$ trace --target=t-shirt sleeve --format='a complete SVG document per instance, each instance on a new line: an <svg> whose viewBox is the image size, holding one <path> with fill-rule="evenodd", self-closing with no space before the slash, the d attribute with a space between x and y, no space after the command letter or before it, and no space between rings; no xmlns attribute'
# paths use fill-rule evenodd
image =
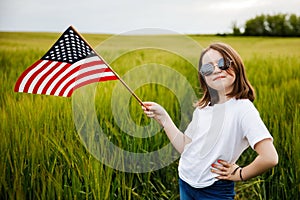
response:
<svg viewBox="0 0 300 200"><path fill-rule="evenodd" d="M243 115L241 123L242 124L242 128L244 135L248 141L251 147L254 149L255 144L265 139L269 138L273 140L272 136L271 135L265 125L260 116L258 111L257 110L254 106L251 106L247 112Z"/></svg>

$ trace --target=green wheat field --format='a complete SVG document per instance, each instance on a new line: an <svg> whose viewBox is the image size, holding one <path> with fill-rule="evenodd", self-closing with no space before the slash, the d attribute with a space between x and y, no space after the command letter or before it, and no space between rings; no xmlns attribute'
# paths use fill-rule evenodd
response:
<svg viewBox="0 0 300 200"><path fill-rule="evenodd" d="M28 33L0 32L0 195L0 199L121 199L179 199L178 178L177 171L178 159L171 164L158 170L142 173L134 173L118 171L104 164L93 156L85 147L74 125L72 106L72 98L68 98L13 92L14 84L23 71L43 56L59 37L61 33ZM190 35L189 38L204 47L213 42L218 41L228 43L238 51L244 60L248 77L256 91L257 97L254 102L263 120L274 138L274 143L279 155L279 164L273 169L251 180L236 183L236 199L262 199L266 200L299 199L300 185L300 38L231 37L223 37L200 35ZM150 70L153 63L159 63L175 70L184 77L195 92L198 99L201 95L197 77L197 71L189 61L174 53L157 49L133 49L135 42L140 41L141 36L124 36L120 45L106 46L101 54L122 78L129 70L136 81L141 81L144 75L133 74L137 66L148 66L151 76L164 78L168 74ZM153 136L144 138L130 136L116 123L111 106L114 89L119 81L97 82L94 99L96 112L100 127L112 143L125 150L144 153L158 150L170 143L162 130ZM155 101L164 106L177 125L183 120L183 130L192 114L194 99L186 99L188 107L189 114L182 116L178 96L184 95L185 89L180 89L175 92L163 85L148 82L133 90L144 101ZM154 123L144 115L138 102L132 97L127 101L122 101L121 97L117 107L125 107L129 113L128 117L138 126L146 126ZM109 39L112 35L83 34L86 40L94 47ZM246 165L256 157L254 150L248 149L237 162L240 166ZM198 60L199 52L193 52L186 47L185 52L193 60ZM123 50L123 54L114 59L108 57ZM86 86L75 91L73 96L91 86ZM185 45L181 40L172 44L180 47ZM177 79L169 80L169 84L178 85ZM128 86L132 85L133 80L129 79ZM120 94L129 92L124 88ZM161 43L168 42L162 39Z"/></svg>

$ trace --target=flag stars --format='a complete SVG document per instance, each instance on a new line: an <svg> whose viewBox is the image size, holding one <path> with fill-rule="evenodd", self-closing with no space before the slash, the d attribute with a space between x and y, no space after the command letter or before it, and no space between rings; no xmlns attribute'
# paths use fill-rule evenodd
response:
<svg viewBox="0 0 300 200"><path fill-rule="evenodd" d="M66 31L63 35L56 43L48 52L44 57L46 59L55 60L64 62L73 63L79 60L84 58L88 55L92 53L91 49L85 41L81 39L79 35L75 32L73 30L69 29L70 30Z"/></svg>

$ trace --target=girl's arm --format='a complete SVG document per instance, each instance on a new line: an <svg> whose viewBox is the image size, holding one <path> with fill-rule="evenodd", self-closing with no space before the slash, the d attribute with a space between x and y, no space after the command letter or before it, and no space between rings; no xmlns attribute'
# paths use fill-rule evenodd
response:
<svg viewBox="0 0 300 200"><path fill-rule="evenodd" d="M259 154L258 155L253 162L243 168L241 173L243 180L247 180L261 174L271 168L278 164L278 155L276 150L271 139L264 139L256 144L254 147L255 151Z"/></svg>
<svg viewBox="0 0 300 200"><path fill-rule="evenodd" d="M144 102L142 103L146 106L141 108L145 111L144 112L148 117L153 118L163 127L169 139L176 150L180 153L182 153L184 149L185 145L191 142L191 139L182 133L176 126L168 114L163 107L156 103L152 102Z"/></svg>
<svg viewBox="0 0 300 200"><path fill-rule="evenodd" d="M265 139L255 144L254 148L258 155L257 156L250 164L242 168L239 168L239 166L235 164L231 164L226 162L226 161L221 160L219 161L220 165L213 164L212 168L213 166L212 172L219 174L220 176L216 178L235 181L246 180L247 180L254 177L259 175L278 164L278 155L276 150L271 139ZM237 169L239 170L234 170Z"/></svg>

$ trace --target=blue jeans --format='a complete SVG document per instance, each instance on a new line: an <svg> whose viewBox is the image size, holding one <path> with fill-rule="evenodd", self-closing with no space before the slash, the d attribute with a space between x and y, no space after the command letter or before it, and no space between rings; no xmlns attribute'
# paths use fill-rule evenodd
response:
<svg viewBox="0 0 300 200"><path fill-rule="evenodd" d="M183 180L179 179L180 199L181 200L220 200L229 199L233 200L235 195L234 186L235 185L233 181L221 180L216 181L213 185L203 188L195 188L191 186L185 182Z"/></svg>

